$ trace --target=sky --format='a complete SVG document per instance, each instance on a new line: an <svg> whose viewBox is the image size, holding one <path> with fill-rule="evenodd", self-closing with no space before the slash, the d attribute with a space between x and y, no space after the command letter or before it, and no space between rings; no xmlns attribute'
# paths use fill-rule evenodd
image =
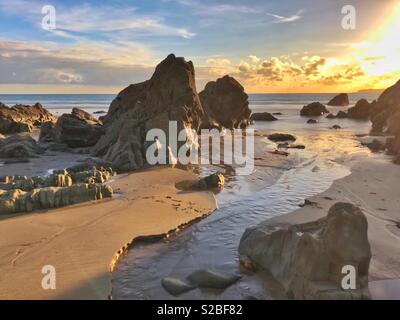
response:
<svg viewBox="0 0 400 320"><path fill-rule="evenodd" d="M195 66L198 92L208 82L227 74L236 78L249 93L353 92L360 90L386 88L400 79L400 0L220 0L117 0L113 1L39 0L0 0L0 93L117 93L129 84L148 79L154 71L154 67L170 53L192 60ZM55 7L55 29L43 28L42 21L47 15L41 11L46 4ZM342 22L349 17L347 12L342 11L345 5L352 5L355 9L354 29L343 28Z"/></svg>

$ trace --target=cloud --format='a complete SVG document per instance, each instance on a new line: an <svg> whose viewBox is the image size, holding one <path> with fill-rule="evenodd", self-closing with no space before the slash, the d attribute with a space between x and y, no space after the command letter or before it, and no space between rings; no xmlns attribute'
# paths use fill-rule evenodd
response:
<svg viewBox="0 0 400 320"><path fill-rule="evenodd" d="M299 10L296 14L289 16L283 16L271 13L268 13L266 14L272 17L276 19L272 22L275 23L288 23L296 21L301 19L302 18L303 18L302 14L304 13L304 10Z"/></svg>
<svg viewBox="0 0 400 320"><path fill-rule="evenodd" d="M253 63L259 63L261 59L258 57L254 55L249 55L248 57L251 61Z"/></svg>
<svg viewBox="0 0 400 320"><path fill-rule="evenodd" d="M231 61L229 59L221 58L209 58L211 59L207 59L206 64L212 66L212 67L223 68L227 67L231 65Z"/></svg>

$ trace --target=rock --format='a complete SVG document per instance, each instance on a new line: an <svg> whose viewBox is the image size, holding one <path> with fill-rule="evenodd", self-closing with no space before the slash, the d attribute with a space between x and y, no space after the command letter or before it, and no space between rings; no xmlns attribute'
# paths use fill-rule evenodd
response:
<svg viewBox="0 0 400 320"><path fill-rule="evenodd" d="M232 77L227 75L214 81L208 82L202 92L200 92L199 96L204 109L204 115L202 127L205 128L222 127L230 129L246 127L250 121L250 116L251 112L249 108L248 96L238 81Z"/></svg>
<svg viewBox="0 0 400 320"><path fill-rule="evenodd" d="M348 109L347 117L351 119L356 119L365 120L369 119L370 114L372 107L372 106L367 100L363 99L362 99L358 101L354 107Z"/></svg>
<svg viewBox="0 0 400 320"><path fill-rule="evenodd" d="M38 181L32 178L29 178L25 176L6 176L0 178L0 189L5 190L19 189L25 191L30 191L34 189L38 184Z"/></svg>
<svg viewBox="0 0 400 320"><path fill-rule="evenodd" d="M290 141L296 141L297 138L294 136L290 134L274 133L270 135L269 134L268 139L275 142Z"/></svg>
<svg viewBox="0 0 400 320"><path fill-rule="evenodd" d="M12 135L4 139L0 139L0 158L10 158L14 159L25 160L31 158L36 157L45 151L38 145L34 139L27 135Z"/></svg>
<svg viewBox="0 0 400 320"><path fill-rule="evenodd" d="M278 116L284 115L280 112L275 112L271 114L275 115L279 115Z"/></svg>
<svg viewBox="0 0 400 320"><path fill-rule="evenodd" d="M339 111L336 116L335 118L342 119L344 119L348 117L347 113L344 111Z"/></svg>
<svg viewBox="0 0 400 320"><path fill-rule="evenodd" d="M100 200L100 199L112 197L113 193L112 187L98 184L79 184L67 187L53 187L38 189L34 189L30 192L26 192L19 189L5 190L0 190L0 214L8 214L22 212L31 212L37 210L56 208L92 200Z"/></svg>
<svg viewBox="0 0 400 320"><path fill-rule="evenodd" d="M107 112L103 110L97 110L99 111L95 111L94 114L106 114Z"/></svg>
<svg viewBox="0 0 400 320"><path fill-rule="evenodd" d="M191 290L195 288L194 286L182 280L170 277L165 277L167 278L163 278L161 282L163 287L164 287L167 292L175 296L177 296L183 293Z"/></svg>
<svg viewBox="0 0 400 320"><path fill-rule="evenodd" d="M348 106L349 104L349 98L347 94L345 93L341 93L330 100L327 105L330 106Z"/></svg>
<svg viewBox="0 0 400 320"><path fill-rule="evenodd" d="M41 130L40 137L40 141L54 141L58 143L64 143L69 147L74 148L89 147L95 145L104 133L102 123L83 110L74 107L71 114L63 114L54 126L48 123L44 124Z"/></svg>
<svg viewBox="0 0 400 320"><path fill-rule="evenodd" d="M320 116L326 113L330 113L329 112L326 107L322 104L318 102L314 102L305 106L301 109L300 114L302 116L307 116L311 117L316 116Z"/></svg>
<svg viewBox="0 0 400 320"><path fill-rule="evenodd" d="M73 181L71 176L67 173L69 172L66 172L62 174L53 174L48 177L44 182L44 185L47 187L69 187L73 185Z"/></svg>
<svg viewBox="0 0 400 320"><path fill-rule="evenodd" d="M325 118L330 119L335 119L336 118L335 115L334 116L331 112L330 114L327 114L329 115Z"/></svg>
<svg viewBox="0 0 400 320"><path fill-rule="evenodd" d="M0 102L0 133L7 134L19 133L32 131L33 126L38 126L47 121L54 122L56 121L56 117L42 107L42 105L38 103L32 106L26 105L16 105L12 107L8 107Z"/></svg>
<svg viewBox="0 0 400 320"><path fill-rule="evenodd" d="M250 120L253 121L274 121L279 120L271 114L267 112L262 112L264 113L255 113L251 114Z"/></svg>
<svg viewBox="0 0 400 320"><path fill-rule="evenodd" d="M307 122L307 124L314 124L318 123L318 121L314 119L309 119Z"/></svg>
<svg viewBox="0 0 400 320"><path fill-rule="evenodd" d="M236 282L241 278L238 275L224 274L210 270L202 269L195 271L188 276L187 279L190 283L197 287L202 288L221 289L225 289Z"/></svg>
<svg viewBox="0 0 400 320"><path fill-rule="evenodd" d="M291 144L287 147L293 149L306 149L306 146L305 145L297 144Z"/></svg>
<svg viewBox="0 0 400 320"><path fill-rule="evenodd" d="M385 151L386 149L386 144L382 142L377 139L374 139L372 142L368 143L361 143L364 145L368 147L372 152L376 152Z"/></svg>
<svg viewBox="0 0 400 320"><path fill-rule="evenodd" d="M299 207L313 206L317 206L318 204L315 202L311 201L307 199L305 199L304 203L299 205Z"/></svg>
<svg viewBox="0 0 400 320"><path fill-rule="evenodd" d="M339 125L334 125L330 128L336 130L342 129L343 128Z"/></svg>
<svg viewBox="0 0 400 320"><path fill-rule="evenodd" d="M289 153L285 151L277 150L273 150L275 151L269 151L269 153L273 154L278 155L287 156L285 157L289 156Z"/></svg>
<svg viewBox="0 0 400 320"><path fill-rule="evenodd" d="M369 298L368 283L368 273L371 256L371 252L367 233L368 225L367 220L359 208L349 203L337 203L330 208L327 217L308 223L293 225L274 224L267 222L256 227L247 229L240 242L239 251L241 261L251 260L255 266L257 270L267 270L282 286L288 296L295 299L360 299ZM352 265L356 271L356 289L343 290L341 284L343 278L342 267Z"/></svg>
<svg viewBox="0 0 400 320"><path fill-rule="evenodd" d="M221 173L217 172L206 177L202 178L191 186L191 189L198 190L206 190L219 188L223 188L225 180L224 175Z"/></svg>
<svg viewBox="0 0 400 320"><path fill-rule="evenodd" d="M159 64L150 80L142 83L130 86L123 90L111 104L108 114L102 120L107 128L106 133L94 147L92 151L94 155L102 157L106 161L111 162L113 167L120 171L128 171L137 169L147 165L145 154L148 145L154 142L145 142L146 133L151 129L160 129L164 131L168 141L169 131L169 121L177 121L178 132L183 129L192 129L197 132L204 117L204 111L195 87L194 68L192 62L187 62L182 58L178 58L171 54Z"/></svg>

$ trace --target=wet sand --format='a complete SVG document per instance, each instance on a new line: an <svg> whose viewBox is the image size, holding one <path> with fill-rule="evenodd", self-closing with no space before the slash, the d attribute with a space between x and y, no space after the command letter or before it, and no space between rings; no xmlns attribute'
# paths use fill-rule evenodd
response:
<svg viewBox="0 0 400 320"><path fill-rule="evenodd" d="M86 203L48 211L0 217L0 299L107 299L111 291L111 279L110 266L118 250L138 236L163 234L198 217L211 213L216 207L214 195L210 192L183 192L175 188L175 183L184 180L197 179L195 174L182 170L169 168L155 168L150 170L119 176L109 183L117 194L115 199ZM56 270L56 290L44 290L41 285L44 275L41 271L44 265L53 265Z"/></svg>

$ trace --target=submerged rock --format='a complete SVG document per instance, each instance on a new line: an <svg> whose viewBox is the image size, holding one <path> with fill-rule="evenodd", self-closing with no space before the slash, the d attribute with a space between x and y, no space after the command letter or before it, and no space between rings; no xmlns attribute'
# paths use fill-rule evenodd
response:
<svg viewBox="0 0 400 320"><path fill-rule="evenodd" d="M167 278L163 278L161 282L163 287L164 287L167 292L175 296L179 295L188 291L195 289L195 286L192 285L182 280L170 277L165 277Z"/></svg>
<svg viewBox="0 0 400 320"><path fill-rule="evenodd" d="M223 289L228 287L236 282L240 279L240 276L232 274L225 274L205 269L200 269L202 270L197 270L190 274L187 279L190 283L199 288Z"/></svg>
<svg viewBox="0 0 400 320"><path fill-rule="evenodd" d="M330 100L327 105L330 106L348 106L349 104L349 99L348 94L344 93L340 93L342 94L339 94Z"/></svg>
<svg viewBox="0 0 400 320"><path fill-rule="evenodd" d="M264 113L255 113L251 114L250 120L253 121L277 121L278 119L271 114L267 112L262 112Z"/></svg>
<svg viewBox="0 0 400 320"><path fill-rule="evenodd" d="M301 109L300 114L302 116L312 116L310 117L316 116L320 116L326 113L330 113L329 112L326 107L322 104L318 102L314 102L305 106Z"/></svg>
<svg viewBox="0 0 400 320"><path fill-rule="evenodd" d="M321 219L307 223L294 225L270 224L268 222L246 230L241 239L239 248L240 260L252 265L258 270L267 270L282 286L288 296L297 299L361 299L369 297L368 284L368 274L371 257L371 251L367 233L368 226L367 219L359 208L349 203L337 203L331 207L327 216ZM356 289L342 290L343 267L350 265L356 269Z"/></svg>
<svg viewBox="0 0 400 320"><path fill-rule="evenodd" d="M276 142L292 141L296 141L297 139L296 137L290 134L276 133L274 133L268 136L269 141L270 140Z"/></svg>
<svg viewBox="0 0 400 320"><path fill-rule="evenodd" d="M43 108L41 104L37 103L31 106L27 105L16 105L12 107L8 107L0 102L0 133L7 134L19 133L32 131L33 126L39 126L43 123L48 121L52 122L56 122L56 117L49 112Z"/></svg>

